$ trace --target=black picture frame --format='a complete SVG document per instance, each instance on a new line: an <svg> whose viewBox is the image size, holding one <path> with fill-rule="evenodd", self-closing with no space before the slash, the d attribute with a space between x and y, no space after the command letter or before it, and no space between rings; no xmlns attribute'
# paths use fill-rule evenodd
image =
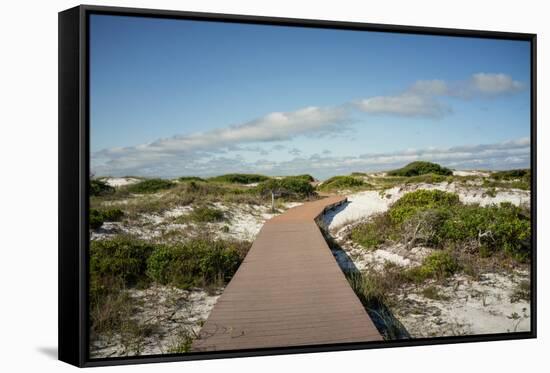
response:
<svg viewBox="0 0 550 373"><path fill-rule="evenodd" d="M537 260L536 235L537 231L536 178L537 173L536 152L537 147L536 130L537 105L536 54L537 34L392 25L334 21L268 17L113 7L81 5L59 13L59 101L59 207L58 285L59 295L58 301L59 311L58 322L59 360L81 367L241 357L394 347L536 338L537 328L536 267ZM90 359L88 355L88 331L89 323L87 291L88 287L88 256L89 236L88 225L89 143L89 112L88 19L91 14L100 14L223 22L319 28L391 32L400 33L529 41L531 47L531 210L532 232L531 291L531 332L526 332L450 337L426 338L390 341L280 348L156 355L133 357Z"/></svg>

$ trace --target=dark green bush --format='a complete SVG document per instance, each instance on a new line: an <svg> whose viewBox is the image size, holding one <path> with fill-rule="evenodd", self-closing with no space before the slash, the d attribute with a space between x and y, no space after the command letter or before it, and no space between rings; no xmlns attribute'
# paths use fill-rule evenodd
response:
<svg viewBox="0 0 550 373"><path fill-rule="evenodd" d="M110 194L114 192L115 190L114 188L103 181L98 179L91 179L90 182L89 188L89 192L90 196L100 196Z"/></svg>
<svg viewBox="0 0 550 373"><path fill-rule="evenodd" d="M97 229L102 226L105 221L110 222L119 221L124 215L123 211L117 208L112 208L108 209L104 209L100 210L96 209L90 209L89 219L90 227L93 229Z"/></svg>
<svg viewBox="0 0 550 373"><path fill-rule="evenodd" d="M318 186L318 189L322 191L330 191L346 189L351 189L361 187L368 187L369 185L359 178L351 176L335 176L328 179Z"/></svg>
<svg viewBox="0 0 550 373"><path fill-rule="evenodd" d="M205 182L206 180L202 178L194 176L183 176L185 177L180 177L178 180L182 182L194 181L195 182Z"/></svg>
<svg viewBox="0 0 550 373"><path fill-rule="evenodd" d="M398 224L402 222L423 210L447 208L458 205L460 202L457 194L445 192L437 190L418 190L406 194L394 203L389 210L389 214L393 222Z"/></svg>
<svg viewBox="0 0 550 373"><path fill-rule="evenodd" d="M173 247L161 246L149 257L147 265L147 274L154 280L162 284L170 284L185 289L195 286L204 286L222 284L230 279L242 261L248 247L248 243L241 243L225 241L213 241L201 239L197 239Z"/></svg>
<svg viewBox="0 0 550 373"><path fill-rule="evenodd" d="M147 260L156 247L155 245L142 241L122 236L109 240L95 240L90 242L90 272L92 279L107 278L120 279L125 286L129 286L149 282L146 274Z"/></svg>
<svg viewBox="0 0 550 373"><path fill-rule="evenodd" d="M141 181L137 183L126 186L126 190L131 193L142 194L151 193L155 193L159 191L171 188L175 185L172 181L157 178L155 179L149 179Z"/></svg>
<svg viewBox="0 0 550 373"><path fill-rule="evenodd" d="M315 181L315 178L312 176L308 174L302 174L304 175L300 175L290 176L290 177L302 179L308 182L312 182Z"/></svg>
<svg viewBox="0 0 550 373"><path fill-rule="evenodd" d="M314 188L305 178L290 176L279 179L270 179L261 183L256 187L256 191L262 195L269 195L273 192L281 196L293 196L302 198L310 196L314 194Z"/></svg>
<svg viewBox="0 0 550 373"><path fill-rule="evenodd" d="M443 167L438 164L429 162L421 161L416 161L406 165L402 168L394 170L388 172L388 175L393 176L405 176L407 177L428 174L444 175L445 176L452 175L452 171L450 169Z"/></svg>
<svg viewBox="0 0 550 373"><path fill-rule="evenodd" d="M483 207L472 205L463 205L458 209L454 209L452 218L445 221L441 228L441 236L448 241L459 242L475 239L478 246L488 254L501 251L520 260L524 260L529 257L531 248L531 226L529 214L520 208L509 203L502 203L498 206L494 205Z"/></svg>
<svg viewBox="0 0 550 373"><path fill-rule="evenodd" d="M244 184L248 184L261 182L269 179L269 177L264 175L254 174L226 174L210 178L209 181L228 183Z"/></svg>

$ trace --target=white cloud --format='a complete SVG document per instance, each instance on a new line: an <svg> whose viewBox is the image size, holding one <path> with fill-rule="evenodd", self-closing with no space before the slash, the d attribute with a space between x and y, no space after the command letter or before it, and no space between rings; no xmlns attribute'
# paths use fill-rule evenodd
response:
<svg viewBox="0 0 550 373"><path fill-rule="evenodd" d="M441 96L447 94L449 89L447 83L442 80L419 80L412 85L409 89L409 92L417 94L436 96Z"/></svg>
<svg viewBox="0 0 550 373"><path fill-rule="evenodd" d="M157 164L175 161L179 158L191 161L196 159L207 158L213 154L225 153L229 150L251 150L246 148L238 148L238 144L288 140L300 135L323 134L334 132L339 132L350 122L349 111L341 107L315 107L311 106L290 112L274 112L246 123L209 131L175 136L131 147L120 147L102 150L92 154L92 167L94 172L120 174L124 170L133 170L140 171L140 167L147 168Z"/></svg>
<svg viewBox="0 0 550 373"><path fill-rule="evenodd" d="M438 99L443 97L468 98L475 96L494 96L516 92L524 88L522 83L514 80L508 75L500 73L475 73L466 81L447 82L440 80L419 80L407 89L399 94L386 96L377 96L356 101L355 104L358 109L367 113L376 114L394 115L412 117L440 118L452 112L450 108Z"/></svg>
<svg viewBox="0 0 550 373"><path fill-rule="evenodd" d="M435 100L431 97L423 95L410 93L406 93L395 96L379 96L361 100L356 102L357 107L362 111L373 114L390 114L402 116L417 117L441 117L450 112L448 107Z"/></svg>
<svg viewBox="0 0 550 373"><path fill-rule="evenodd" d="M491 95L495 95L515 92L519 90L523 89L524 85L520 82L514 80L509 76L505 74L481 73L477 73L472 76L470 82L471 91L482 94Z"/></svg>

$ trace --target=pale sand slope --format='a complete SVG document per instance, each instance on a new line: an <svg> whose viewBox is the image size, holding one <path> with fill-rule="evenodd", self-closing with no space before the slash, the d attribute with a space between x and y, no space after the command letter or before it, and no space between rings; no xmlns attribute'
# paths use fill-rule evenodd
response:
<svg viewBox="0 0 550 373"><path fill-rule="evenodd" d="M141 180L137 178L123 177L109 177L102 179L104 182L110 186L115 187L119 187L137 183L137 182L142 181Z"/></svg>

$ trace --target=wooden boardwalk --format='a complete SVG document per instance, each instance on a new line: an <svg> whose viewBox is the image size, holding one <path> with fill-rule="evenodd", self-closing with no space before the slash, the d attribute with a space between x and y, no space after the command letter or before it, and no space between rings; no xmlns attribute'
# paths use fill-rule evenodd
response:
<svg viewBox="0 0 550 373"><path fill-rule="evenodd" d="M328 209L346 201L345 197L328 197L293 208L265 223L243 262L214 307L193 346L194 351L234 350L241 349L312 345L380 340L381 336L348 283L332 254L316 222L316 218Z"/></svg>

